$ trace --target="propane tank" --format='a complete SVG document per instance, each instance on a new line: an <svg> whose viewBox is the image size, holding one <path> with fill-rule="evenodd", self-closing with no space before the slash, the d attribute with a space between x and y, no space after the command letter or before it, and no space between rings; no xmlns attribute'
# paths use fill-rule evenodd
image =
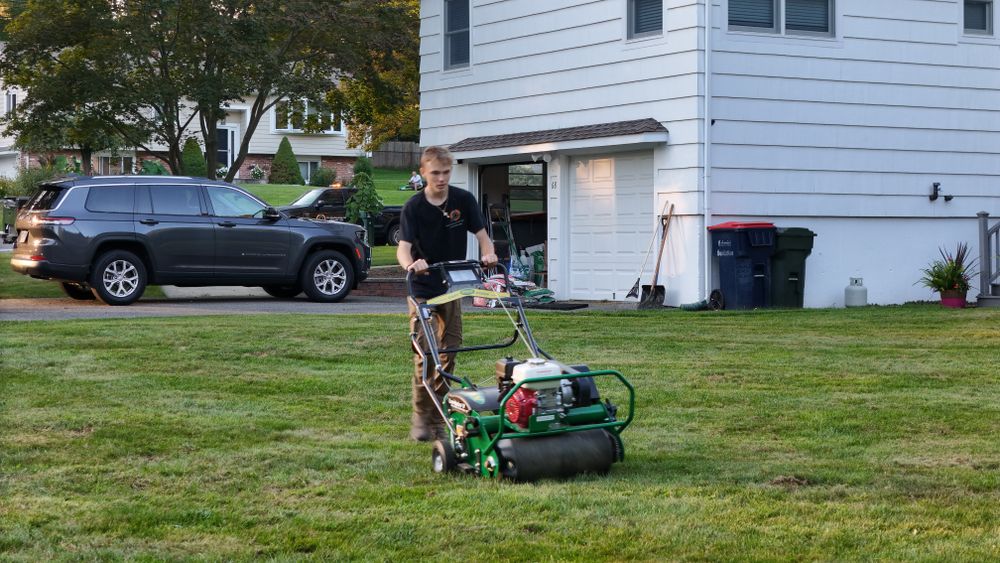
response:
<svg viewBox="0 0 1000 563"><path fill-rule="evenodd" d="M867 305L867 288L863 287L863 278L850 278L850 283L845 289L845 300L844 298L845 307L861 307Z"/></svg>
<svg viewBox="0 0 1000 563"><path fill-rule="evenodd" d="M559 375L562 373L561 369L558 365L541 358L529 358L526 362L514 366L512 378L515 384L519 383L528 378ZM559 378L549 381L530 383L521 387L535 390L554 389L559 388L561 384Z"/></svg>

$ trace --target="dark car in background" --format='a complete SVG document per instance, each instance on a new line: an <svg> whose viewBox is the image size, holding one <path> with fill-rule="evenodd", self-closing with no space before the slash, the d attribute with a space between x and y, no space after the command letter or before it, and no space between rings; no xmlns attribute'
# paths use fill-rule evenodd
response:
<svg viewBox="0 0 1000 563"><path fill-rule="evenodd" d="M318 188L307 191L289 205L277 207L279 211L291 217L314 218L318 220L345 220L347 213L347 202L356 193L356 189L351 187L340 188ZM399 241L400 227L401 206L385 206L380 214L373 219L370 226L373 232L373 243L378 244L386 244L397 245Z"/></svg>
<svg viewBox="0 0 1000 563"><path fill-rule="evenodd" d="M314 302L339 302L366 277L372 260L363 229L351 223L309 221L289 217L235 185L198 178L156 176L71 177L42 184L16 217L18 236L10 262L15 272L59 282L68 296L78 299L98 299L109 305L126 305L138 300L147 285L210 286L260 286L272 296L289 299L303 292Z"/></svg>

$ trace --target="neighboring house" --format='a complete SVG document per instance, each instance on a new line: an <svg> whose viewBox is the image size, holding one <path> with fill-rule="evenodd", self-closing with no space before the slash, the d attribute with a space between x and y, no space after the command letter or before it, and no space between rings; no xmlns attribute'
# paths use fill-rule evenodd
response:
<svg viewBox="0 0 1000 563"><path fill-rule="evenodd" d="M695 302L719 285L705 226L733 220L770 221L781 227L807 227L818 234L806 266L805 306L842 306L849 277L863 277L870 302L882 304L934 299L932 292L913 283L938 250L966 240L978 255L977 211L1000 215L1000 17L992 0L865 2L838 0L716 0L709 5L671 0L553 0L544 2L479 0L421 0L421 145L450 145L458 161L452 181L494 204L506 194L524 206L517 244L546 243L548 284L560 298L622 300L634 283L665 203L676 204L660 277L670 305ZM951 198L929 199L934 182ZM648 285L655 256L651 257L642 281ZM532 214L523 200L543 201Z"/></svg>
<svg viewBox="0 0 1000 563"><path fill-rule="evenodd" d="M338 180L349 180L353 175L353 166L357 157L366 154L361 150L347 147L346 130L342 122L331 115L321 122L329 127L320 133L305 133L302 129L303 115L312 115L307 101L283 101L270 110L259 123L250 141L248 154L235 178L240 179L250 178L250 168L256 164L268 171L282 137L288 137L299 164L304 179L308 182L313 172L321 166L336 169ZM226 119L218 126L218 150L217 160L221 168L231 166L239 151L239 144L248 125L250 103L232 103L228 109ZM153 157L144 151L120 150L113 153L107 151L95 154L93 160L95 174L128 174L133 172L139 160ZM24 154L13 147L14 138L0 136L0 176L12 177L19 167L37 163L37 155ZM23 100L23 93L9 88L5 93L4 113L10 111L18 100ZM188 133L201 141L196 120ZM165 146L151 145L153 151L166 150Z"/></svg>

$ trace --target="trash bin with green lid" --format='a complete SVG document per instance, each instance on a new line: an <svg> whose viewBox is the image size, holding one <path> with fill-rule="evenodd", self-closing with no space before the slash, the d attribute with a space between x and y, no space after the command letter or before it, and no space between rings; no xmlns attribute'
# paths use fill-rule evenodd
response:
<svg viewBox="0 0 1000 563"><path fill-rule="evenodd" d="M775 242L771 259L771 294L770 299L772 307L789 308L803 308L805 277L805 262L813 247L815 233L806 228L780 228L776 230Z"/></svg>

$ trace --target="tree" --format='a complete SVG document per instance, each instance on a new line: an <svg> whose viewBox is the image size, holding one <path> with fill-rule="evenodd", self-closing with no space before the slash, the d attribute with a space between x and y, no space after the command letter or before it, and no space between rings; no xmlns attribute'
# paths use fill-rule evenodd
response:
<svg viewBox="0 0 1000 563"><path fill-rule="evenodd" d="M372 177L367 172L360 172L354 176L351 183L356 189L355 193L349 199L346 206L347 220L356 223L360 220L366 231L366 236L369 244L373 244L373 230L370 224L370 219L378 215L383 210L384 204L377 191Z"/></svg>
<svg viewBox="0 0 1000 563"><path fill-rule="evenodd" d="M231 181L247 156L250 140L264 116L278 103L308 100L313 111L302 120L305 131L322 130L332 112L340 113L351 127L364 128L360 120L392 114L392 106L408 96L412 103L416 73L416 32L419 22L416 0L184 0L86 0L72 3L64 0L31 0L5 30L10 38L0 59L0 77L8 84L25 88L29 98L45 95L34 86L46 79L56 84L82 78L90 85L80 99L130 145L158 155L177 174L181 168L181 145L190 127L197 123L203 139L208 177L215 177L218 125L235 102L248 104L239 150L226 178ZM409 53L408 63L396 62L394 56ZM73 69L85 69L85 74L74 74Z"/></svg>
<svg viewBox="0 0 1000 563"><path fill-rule="evenodd" d="M273 160L269 177L269 182L273 184L294 184L301 185L305 183L290 143L287 137L283 137L276 154Z"/></svg>
<svg viewBox="0 0 1000 563"><path fill-rule="evenodd" d="M194 137L189 137L184 144L182 155L183 174L194 177L207 177L207 171L205 158L198 142Z"/></svg>

